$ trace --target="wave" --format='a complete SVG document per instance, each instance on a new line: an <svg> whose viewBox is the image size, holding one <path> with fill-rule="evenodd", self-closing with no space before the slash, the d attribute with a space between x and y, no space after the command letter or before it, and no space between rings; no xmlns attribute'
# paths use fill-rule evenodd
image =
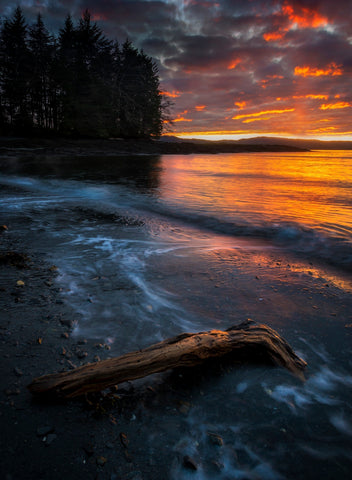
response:
<svg viewBox="0 0 352 480"><path fill-rule="evenodd" d="M40 212L64 208L80 219L89 219L95 222L110 223L141 227L164 223L169 224L176 222L189 227L225 235L266 240L274 245L311 259L319 259L345 270L352 270L352 251L351 232L348 226L333 224L321 224L316 228L289 221L277 222L262 221L241 215L229 218L222 218L215 213L213 215L179 205L168 204L152 195L146 195L123 185L111 185L52 179L44 181L25 177L11 177L1 176L1 182L4 187L10 188L1 200L2 210L8 210ZM12 192L10 187L16 187L16 191Z"/></svg>
<svg viewBox="0 0 352 480"><path fill-rule="evenodd" d="M321 229L317 229L294 222L272 222L254 223L239 217L234 221L201 214L197 212L172 208L168 209L159 206L143 204L143 208L175 221L180 221L192 227L230 236L267 240L275 246L287 249L306 258L319 259L337 267L352 271L352 250L351 233L348 229L336 225L326 228L326 233Z"/></svg>

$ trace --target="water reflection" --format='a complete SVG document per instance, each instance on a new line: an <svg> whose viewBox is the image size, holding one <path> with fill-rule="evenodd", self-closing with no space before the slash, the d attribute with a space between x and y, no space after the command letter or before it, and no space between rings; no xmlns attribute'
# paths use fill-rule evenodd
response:
<svg viewBox="0 0 352 480"><path fill-rule="evenodd" d="M335 152L313 152L305 154L244 154L213 156L171 156L164 159L160 187L162 198L168 203L194 209L234 221L253 224L293 222L327 232L331 232L335 235L344 239L352 234L352 167L351 156L346 152Z"/></svg>

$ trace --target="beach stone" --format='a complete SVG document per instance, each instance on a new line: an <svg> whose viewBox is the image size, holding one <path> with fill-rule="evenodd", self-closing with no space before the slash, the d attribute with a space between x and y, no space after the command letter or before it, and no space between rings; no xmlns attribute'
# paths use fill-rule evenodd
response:
<svg viewBox="0 0 352 480"><path fill-rule="evenodd" d="M76 356L80 359L86 358L88 355L88 353L84 351L79 350L76 352Z"/></svg>
<svg viewBox="0 0 352 480"><path fill-rule="evenodd" d="M96 461L97 465L102 466L104 466L107 461L107 458L102 456L98 456L100 457L97 457Z"/></svg>
<svg viewBox="0 0 352 480"><path fill-rule="evenodd" d="M128 435L122 432L120 434L120 439L121 443L125 449L126 447L127 449L128 443L129 445L129 440L127 436Z"/></svg>
<svg viewBox="0 0 352 480"><path fill-rule="evenodd" d="M22 376L23 374L23 373L19 368L15 367L14 369L14 373L18 376Z"/></svg>
<svg viewBox="0 0 352 480"><path fill-rule="evenodd" d="M49 425L44 425L46 426L41 426L37 428L37 436L45 436L54 431L54 427Z"/></svg>
<svg viewBox="0 0 352 480"><path fill-rule="evenodd" d="M223 446L223 440L221 436L215 433L209 432L207 432L208 437L210 441L213 445L222 446Z"/></svg>
<svg viewBox="0 0 352 480"><path fill-rule="evenodd" d="M187 455L183 457L183 463L184 467L185 467L190 470L196 471L198 468L197 464L193 458Z"/></svg>

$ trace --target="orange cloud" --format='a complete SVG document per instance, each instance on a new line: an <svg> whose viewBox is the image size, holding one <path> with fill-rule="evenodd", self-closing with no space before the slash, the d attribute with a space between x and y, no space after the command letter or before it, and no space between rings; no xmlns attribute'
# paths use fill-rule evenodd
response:
<svg viewBox="0 0 352 480"><path fill-rule="evenodd" d="M331 62L325 69L320 69L315 67L305 66L296 66L294 71L294 75L299 76L307 77L312 76L312 77L327 76L339 76L343 74L343 70L341 65L337 65L335 62Z"/></svg>
<svg viewBox="0 0 352 480"><path fill-rule="evenodd" d="M316 99L323 99L328 100L329 96L328 95L318 94L309 94L305 96L305 98Z"/></svg>
<svg viewBox="0 0 352 480"><path fill-rule="evenodd" d="M196 111L203 111L206 107L206 105L200 105L195 107Z"/></svg>
<svg viewBox="0 0 352 480"><path fill-rule="evenodd" d="M268 120L272 118L272 116L265 117L264 115L264 117L256 118L252 118L244 120L243 121L242 123L250 123L258 121Z"/></svg>
<svg viewBox="0 0 352 480"><path fill-rule="evenodd" d="M268 42L282 40L288 31L298 26L300 28L316 28L328 25L328 19L320 14L318 11L307 7L299 6L293 6L287 1L281 6L281 11L278 15L282 15L288 17L289 25L284 27L280 27L277 32L270 32L263 34L263 38Z"/></svg>
<svg viewBox="0 0 352 480"><path fill-rule="evenodd" d="M177 91L170 92L166 91L161 91L161 93L162 95L170 97L175 98L179 97L181 94L181 92Z"/></svg>
<svg viewBox="0 0 352 480"><path fill-rule="evenodd" d="M324 127L308 130L309 133L315 133L313 134L320 133L331 132L337 129L337 127L331 126L329 127ZM336 133L335 131L334 134Z"/></svg>
<svg viewBox="0 0 352 480"><path fill-rule="evenodd" d="M250 114L247 114L237 115L231 118L234 120L245 118L253 117L257 117L266 115L271 114L269 115L276 114L280 114L294 111L296 109L294 108L289 108L291 109L275 110L270 110L258 112Z"/></svg>
<svg viewBox="0 0 352 480"><path fill-rule="evenodd" d="M240 60L242 59L238 58L234 60L228 65L227 69L228 67L229 71L231 69L235 69L235 67L242 61Z"/></svg>
<svg viewBox="0 0 352 480"><path fill-rule="evenodd" d="M285 36L286 32L285 31L281 32L280 31L276 32L271 32L263 34L263 38L268 42L272 41L276 41L280 40Z"/></svg>
<svg viewBox="0 0 352 480"><path fill-rule="evenodd" d="M297 25L302 28L316 28L322 26L326 26L328 23L328 19L320 14L316 11L307 7L297 7L295 8L286 1L282 8L282 13L287 16L292 23Z"/></svg>
<svg viewBox="0 0 352 480"><path fill-rule="evenodd" d="M304 99L304 98L308 99L327 100L328 100L329 96L330 95L322 94L307 94L305 95L294 95L291 97L276 97L276 101L285 101L293 99Z"/></svg>
<svg viewBox="0 0 352 480"><path fill-rule="evenodd" d="M234 105L238 107L240 110L244 108L246 105L246 101L241 101L243 102L235 102Z"/></svg>
<svg viewBox="0 0 352 480"><path fill-rule="evenodd" d="M352 103L346 102L336 102L338 103L330 104L322 104L319 108L322 110L338 109L342 109L347 108L352 106Z"/></svg>
<svg viewBox="0 0 352 480"><path fill-rule="evenodd" d="M188 110L184 110L183 112L179 113L175 119L173 119L173 122L191 122L194 120L186 118L183 116L188 114Z"/></svg>
<svg viewBox="0 0 352 480"><path fill-rule="evenodd" d="M194 121L192 119L188 119L183 117L178 117L174 119L173 118L173 122L190 122Z"/></svg>

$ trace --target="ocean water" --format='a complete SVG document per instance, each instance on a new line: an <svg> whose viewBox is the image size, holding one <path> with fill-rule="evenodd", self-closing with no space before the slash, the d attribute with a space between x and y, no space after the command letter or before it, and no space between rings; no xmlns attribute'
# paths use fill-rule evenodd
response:
<svg viewBox="0 0 352 480"><path fill-rule="evenodd" d="M352 325L352 151L318 151L303 153L262 153L214 155L113 157L95 158L0 158L0 224L7 224L14 236L58 267L57 283L62 290L62 298L72 309L75 322L73 335L109 344L113 356L141 348L184 331L199 331L214 328L225 329L248 318L265 323L278 330L308 363L307 381L303 384L285 371L256 366L229 367L208 377L202 373L184 382L178 379L177 392L165 395L165 377L161 375L139 382L140 390L150 382L156 391L154 401L137 411L138 435L142 435L150 465L158 464L165 478L234 479L349 478L352 466L352 363L350 358ZM189 471L182 462L185 455L191 456L198 465L197 472ZM221 435L221 444L214 443L212 434Z"/></svg>

